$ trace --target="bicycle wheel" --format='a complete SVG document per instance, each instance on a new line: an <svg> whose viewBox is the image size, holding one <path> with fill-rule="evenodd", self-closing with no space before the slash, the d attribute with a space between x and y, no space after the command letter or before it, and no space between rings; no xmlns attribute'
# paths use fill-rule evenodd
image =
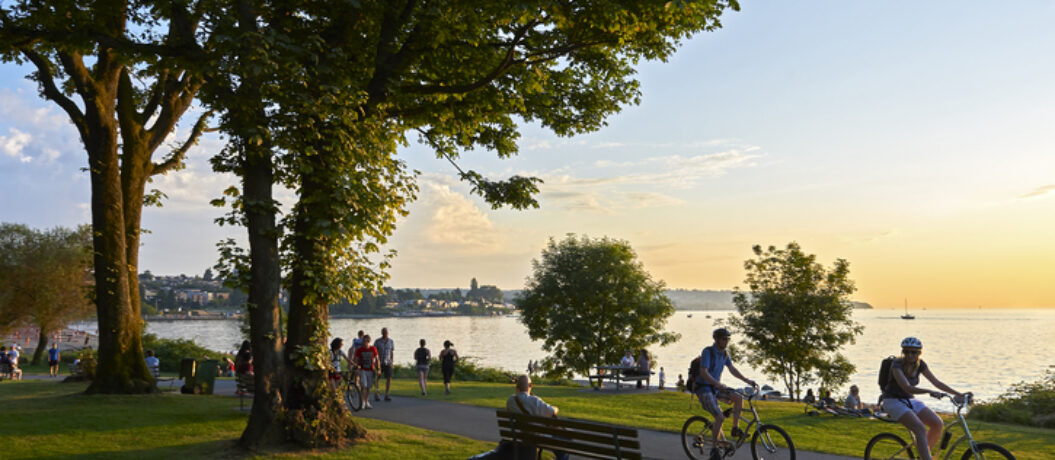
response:
<svg viewBox="0 0 1055 460"><path fill-rule="evenodd" d="M977 443L977 449L979 454L978 459L982 460L995 459L1000 459L1015 460L1015 457L1007 450L1001 446L990 443ZM967 450L962 457L962 460L975 460L974 453L969 450Z"/></svg>
<svg viewBox="0 0 1055 460"><path fill-rule="evenodd" d="M865 460L915 460L916 457L911 446L904 440L895 434L889 433L881 433L872 438L867 445L865 450L864 457Z"/></svg>
<svg viewBox="0 0 1055 460"><path fill-rule="evenodd" d="M752 438L751 445L751 449L752 455L755 460L775 460L779 459L794 460L796 457L795 447L790 437L785 430L778 426L766 424L758 427Z"/></svg>
<svg viewBox="0 0 1055 460"><path fill-rule="evenodd" d="M688 419L683 426L682 433L682 444L685 451L689 458L696 460L708 459L713 445L711 421L701 416L693 416Z"/></svg>
<svg viewBox="0 0 1055 460"><path fill-rule="evenodd" d="M363 408L363 401L362 401L360 388L355 384L353 383L345 386L344 397L345 402L350 410L357 412Z"/></svg>

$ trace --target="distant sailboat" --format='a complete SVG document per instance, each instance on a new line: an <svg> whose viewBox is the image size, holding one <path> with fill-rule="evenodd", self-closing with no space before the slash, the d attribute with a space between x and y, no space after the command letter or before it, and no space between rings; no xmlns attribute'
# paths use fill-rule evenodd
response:
<svg viewBox="0 0 1055 460"><path fill-rule="evenodd" d="M907 307L907 297L905 300L905 314L901 315L901 319L910 320L916 319L914 315L909 314Z"/></svg>

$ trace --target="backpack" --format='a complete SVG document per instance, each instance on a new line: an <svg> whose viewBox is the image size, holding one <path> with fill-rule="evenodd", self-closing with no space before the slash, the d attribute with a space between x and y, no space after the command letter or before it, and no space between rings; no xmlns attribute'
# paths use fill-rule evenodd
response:
<svg viewBox="0 0 1055 460"><path fill-rule="evenodd" d="M700 356L696 356L691 362L689 367L688 374L688 378L686 381L686 388L690 393L694 393L696 385L696 380L699 374Z"/></svg>
<svg viewBox="0 0 1055 460"><path fill-rule="evenodd" d="M695 393L697 386L697 380L699 376L699 372L701 356L696 356L690 363L688 375L689 377L685 384L689 392ZM710 352L712 366L716 358L716 355L713 347L707 347ZM708 369L708 371L713 373L714 370Z"/></svg>
<svg viewBox="0 0 1055 460"><path fill-rule="evenodd" d="M889 356L883 359L881 363L878 375L878 382L881 393L884 391L891 378L891 371L892 363L895 359L895 356Z"/></svg>

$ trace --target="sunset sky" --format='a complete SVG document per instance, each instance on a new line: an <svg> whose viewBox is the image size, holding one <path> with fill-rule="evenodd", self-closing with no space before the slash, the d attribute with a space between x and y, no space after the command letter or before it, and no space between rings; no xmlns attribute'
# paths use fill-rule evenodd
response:
<svg viewBox="0 0 1055 460"><path fill-rule="evenodd" d="M880 307L900 307L905 299L914 307L1055 307L1055 30L1055 4L1047 2L743 2L742 11L724 15L722 30L688 39L670 62L641 64L642 105L627 107L599 132L561 139L535 126L523 127L518 158L501 161L488 151L466 152L459 164L498 177L527 173L544 178L538 211L492 210L459 182L451 166L416 144L400 152L410 167L421 170L419 198L391 240L399 255L391 271L393 287L466 288L471 278L506 289L519 289L548 238L577 233L628 240L650 273L673 288L730 289L744 280L743 264L754 244L783 246L794 240L828 266L837 258L847 259L859 290L853 297ZM3 63L0 74L0 221L25 223L37 228L89 222L86 159L74 129L60 109L40 99L24 68ZM210 136L189 154L188 168L150 183L169 195L165 207L147 209L140 267L158 274L199 274L216 261L215 242L237 232L211 223L221 212L207 203L235 179L210 172L207 160L223 144Z"/></svg>

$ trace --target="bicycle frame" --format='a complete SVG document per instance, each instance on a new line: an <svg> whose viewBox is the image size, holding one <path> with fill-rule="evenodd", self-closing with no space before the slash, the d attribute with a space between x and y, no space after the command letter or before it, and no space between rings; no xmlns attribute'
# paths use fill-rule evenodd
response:
<svg viewBox="0 0 1055 460"><path fill-rule="evenodd" d="M731 390L734 392L741 395L747 403L747 407L750 411L750 418L743 430L744 436L737 439L735 443L727 441L723 432L719 434L722 441L731 444L734 450L737 450L751 437L747 435L754 426L760 426L762 423L759 418L758 412L753 403L754 394L748 395L739 390ZM747 416L742 409L741 412L741 420L747 420Z"/></svg>
<svg viewBox="0 0 1055 460"><path fill-rule="evenodd" d="M960 444L966 441L968 449L976 460L981 460L977 447L968 425L963 411L970 403L970 397L966 395L961 403L956 403L955 399L948 395L943 393L943 397L949 397L953 402L956 407L956 419L944 423L944 427L942 433L942 437L937 448L937 452L932 452L932 458L937 458L939 453L944 452L943 458L948 460ZM964 433L955 441L950 443L953 431L958 425ZM907 445L901 452L907 451L909 449L915 447L915 435L909 430L909 439L913 441Z"/></svg>

